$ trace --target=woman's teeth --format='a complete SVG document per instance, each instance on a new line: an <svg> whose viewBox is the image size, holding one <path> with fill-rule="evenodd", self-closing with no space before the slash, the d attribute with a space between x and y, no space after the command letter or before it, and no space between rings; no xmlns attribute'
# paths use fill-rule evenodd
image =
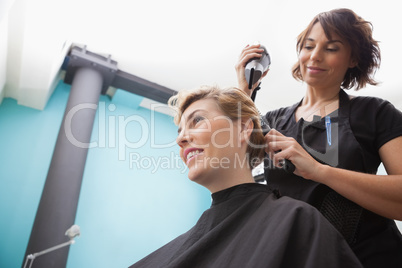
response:
<svg viewBox="0 0 402 268"><path fill-rule="evenodd" d="M202 152L203 151L197 150L196 150L189 152L187 155L187 160L188 160L195 155L196 155Z"/></svg>

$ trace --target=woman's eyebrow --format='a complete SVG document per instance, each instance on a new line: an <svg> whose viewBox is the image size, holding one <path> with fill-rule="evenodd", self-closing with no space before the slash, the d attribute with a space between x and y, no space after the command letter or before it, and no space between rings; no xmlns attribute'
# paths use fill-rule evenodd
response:
<svg viewBox="0 0 402 268"><path fill-rule="evenodd" d="M343 44L344 43L340 40L330 40L326 43L330 44L335 43L339 43Z"/></svg>
<svg viewBox="0 0 402 268"><path fill-rule="evenodd" d="M334 39L336 40L329 40L328 39L327 44L335 43L339 43L343 44L344 43L340 40ZM307 41L315 42L315 39L311 38L306 38L306 42Z"/></svg>

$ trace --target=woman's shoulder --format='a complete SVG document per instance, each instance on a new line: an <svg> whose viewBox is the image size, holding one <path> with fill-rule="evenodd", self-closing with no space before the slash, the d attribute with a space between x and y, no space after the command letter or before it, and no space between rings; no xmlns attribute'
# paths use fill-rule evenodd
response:
<svg viewBox="0 0 402 268"><path fill-rule="evenodd" d="M280 124L283 128L283 126L288 120L288 119L292 118L291 114L292 115L299 104L299 102L290 106L278 108L267 112L265 116L266 119L271 127L276 128L280 128ZM287 120L282 120L285 119Z"/></svg>
<svg viewBox="0 0 402 268"><path fill-rule="evenodd" d="M357 110L364 110L368 108L371 110L388 109L394 110L393 109L397 110L393 104L389 101L385 99L379 97L373 96L359 96L349 95L350 104L352 109Z"/></svg>
<svg viewBox="0 0 402 268"><path fill-rule="evenodd" d="M273 117L282 116L288 113L293 111L299 103L296 103L290 106L278 108L267 112L266 115L268 117Z"/></svg>
<svg viewBox="0 0 402 268"><path fill-rule="evenodd" d="M266 203L260 207L265 211L269 211L269 215L270 219L279 217L282 221L284 217L288 218L291 222L308 220L316 222L314 223L319 223L323 218L322 214L313 206L303 201L295 199L294 198L276 193L273 191L265 201ZM284 212L287 212L285 217Z"/></svg>
<svg viewBox="0 0 402 268"><path fill-rule="evenodd" d="M387 120L391 119L398 120L402 119L402 112L397 108L388 100L379 97L371 96L355 96L349 95L350 103L350 107L351 117L356 117L357 116L361 118L373 118L373 120L377 121Z"/></svg>
<svg viewBox="0 0 402 268"><path fill-rule="evenodd" d="M398 109L389 101L379 97L369 96L350 96L350 107L349 118L351 127L356 139L370 151L375 152L385 143L394 138L402 135L402 112Z"/></svg>

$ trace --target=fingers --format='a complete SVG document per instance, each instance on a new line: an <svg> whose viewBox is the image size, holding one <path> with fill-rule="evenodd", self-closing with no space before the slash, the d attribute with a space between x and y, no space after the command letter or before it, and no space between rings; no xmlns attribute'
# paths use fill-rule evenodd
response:
<svg viewBox="0 0 402 268"><path fill-rule="evenodd" d="M270 143L277 141L284 141L289 139L289 138L285 136L281 133L275 129L271 129L265 136L265 140L267 145Z"/></svg>
<svg viewBox="0 0 402 268"><path fill-rule="evenodd" d="M252 59L255 58L259 58L263 55L261 53L265 50L261 49L259 44L255 44L257 45L247 45L242 51L239 57L239 60L237 64L236 65L236 69L243 68L245 68L247 62Z"/></svg>
<svg viewBox="0 0 402 268"><path fill-rule="evenodd" d="M321 164L314 159L294 138L285 136L281 133L275 129L271 129L265 137L267 146L266 151L274 166L281 168L284 164L284 159L291 161L295 168L294 174L302 177L307 179L312 177L316 171L317 167Z"/></svg>
<svg viewBox="0 0 402 268"><path fill-rule="evenodd" d="M270 69L268 67L268 70L263 73L260 79L261 80L267 75Z"/></svg>
<svg viewBox="0 0 402 268"><path fill-rule="evenodd" d="M235 66L238 82L238 87L242 90L247 94L251 96L252 93L256 86L258 86L259 82L253 85L252 89L250 90L248 86L248 84L245 77L245 67L246 65L251 59L256 58L260 58L262 55L263 49L261 49L259 44L256 44L252 45L248 45L243 49Z"/></svg>
<svg viewBox="0 0 402 268"><path fill-rule="evenodd" d="M291 143L291 141L287 140L277 140L273 141L267 142L267 148L265 149L268 154L272 155L276 155L280 153L281 152L283 152L292 146Z"/></svg>
<svg viewBox="0 0 402 268"><path fill-rule="evenodd" d="M277 130L273 128L267 133L266 138L268 135L273 136L280 136L285 137L282 133Z"/></svg>
<svg viewBox="0 0 402 268"><path fill-rule="evenodd" d="M280 168L283 167L284 159L291 159L295 147L295 143L297 143L293 138L287 137L282 134L278 131L274 129L270 129L272 130L265 136L267 147L265 150L269 157L272 161L275 166Z"/></svg>

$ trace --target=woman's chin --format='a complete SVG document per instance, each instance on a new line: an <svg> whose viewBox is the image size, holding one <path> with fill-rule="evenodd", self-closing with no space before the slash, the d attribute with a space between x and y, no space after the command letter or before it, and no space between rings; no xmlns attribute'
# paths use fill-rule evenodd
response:
<svg viewBox="0 0 402 268"><path fill-rule="evenodd" d="M188 173L188 177L191 181L196 182L200 179L201 175L200 172L194 171L190 169Z"/></svg>
<svg viewBox="0 0 402 268"><path fill-rule="evenodd" d="M190 168L188 173L188 177L191 181L201 185L205 187L206 184L208 179L211 179L212 176L213 178L212 174L206 174L209 173L205 170L198 169L194 168Z"/></svg>

